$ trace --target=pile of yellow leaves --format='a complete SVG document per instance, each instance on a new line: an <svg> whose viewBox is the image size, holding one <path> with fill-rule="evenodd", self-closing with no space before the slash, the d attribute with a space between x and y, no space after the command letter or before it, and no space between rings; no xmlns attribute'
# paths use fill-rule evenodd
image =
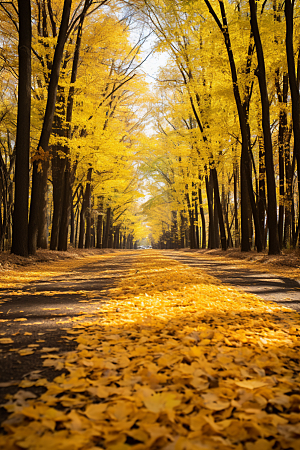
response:
<svg viewBox="0 0 300 450"><path fill-rule="evenodd" d="M74 325L68 332L78 343L76 351L50 356L44 364L67 371L50 382L41 377L35 381L23 380L17 394L5 405L11 415L3 425L7 434L0 437L0 448L40 450L95 450L101 448L109 450L146 449L185 450L259 450L300 449L300 374L299 353L300 315L294 311L223 286L214 278L164 257L159 252L147 251L135 255L135 263L117 287L109 291L110 302L100 309L99 317L88 323ZM48 389L38 399L30 390L30 386L43 386Z"/></svg>

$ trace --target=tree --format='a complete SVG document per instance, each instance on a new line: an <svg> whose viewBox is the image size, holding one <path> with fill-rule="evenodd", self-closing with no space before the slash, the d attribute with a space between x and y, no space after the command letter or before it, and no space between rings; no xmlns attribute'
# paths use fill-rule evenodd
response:
<svg viewBox="0 0 300 450"><path fill-rule="evenodd" d="M31 9L30 0L18 0L19 18L19 44L18 48L19 56L18 98L17 130L16 135L15 192L13 222L12 247L11 251L17 255L28 256L28 218L29 174L30 127L31 99Z"/></svg>
<svg viewBox="0 0 300 450"><path fill-rule="evenodd" d="M277 207L276 190L274 170L273 154L271 133L270 124L269 101L266 78L264 56L257 20L255 0L249 0L251 19L250 17L251 28L255 41L258 65L257 70L261 98L262 116L262 125L264 141L265 161L267 180L268 210L269 242L269 254L280 254L280 248L278 234L277 211Z"/></svg>

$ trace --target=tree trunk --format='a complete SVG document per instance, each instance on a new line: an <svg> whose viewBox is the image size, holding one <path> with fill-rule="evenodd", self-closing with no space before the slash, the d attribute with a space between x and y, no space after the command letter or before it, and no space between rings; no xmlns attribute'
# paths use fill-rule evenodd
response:
<svg viewBox="0 0 300 450"><path fill-rule="evenodd" d="M64 174L65 159L60 158L57 152L60 148L53 148L53 155L51 163L52 170L53 192L53 213L51 234L50 249L52 250L56 250L58 246L59 232L61 219L63 198L65 177Z"/></svg>
<svg viewBox="0 0 300 450"><path fill-rule="evenodd" d="M41 195L40 212L40 217L38 225L37 242L37 247L43 249L48 249L48 187L47 180L43 180L42 186L43 190L43 194ZM45 165L48 168L44 171L45 177L48 172L49 162L45 160Z"/></svg>
<svg viewBox="0 0 300 450"><path fill-rule="evenodd" d="M235 248L238 248L240 244L239 228L238 209L238 194L237 196L238 188L238 166L237 163L234 167L233 171L234 185L234 225L235 229L234 238L234 244Z"/></svg>
<svg viewBox="0 0 300 450"><path fill-rule="evenodd" d="M172 215L171 234L171 239L172 245L170 246L174 249L178 249L178 228L177 215L177 211L172 211Z"/></svg>
<svg viewBox="0 0 300 450"><path fill-rule="evenodd" d="M92 168L89 168L87 174L87 179L85 191L83 196L82 209L81 207L80 218L80 226L79 239L78 248L83 248L85 233L86 215L90 202L90 196L91 188L90 186L91 182ZM90 232L90 227L89 229L89 234Z"/></svg>
<svg viewBox="0 0 300 450"><path fill-rule="evenodd" d="M209 233L208 248L212 249L216 248L215 238L214 225L213 201L213 189L211 177L208 178L207 174L205 177L206 187L207 200L209 217Z"/></svg>
<svg viewBox="0 0 300 450"><path fill-rule="evenodd" d="M261 235L263 239L262 244L263 242L263 248L265 248L266 244L264 237L265 235L265 221L266 201L265 178L265 167L264 152L264 148L261 136L258 136L259 154L259 173L258 190L259 188L258 194L258 198L257 202L259 218L260 228Z"/></svg>
<svg viewBox="0 0 300 450"><path fill-rule="evenodd" d="M220 199L218 180L216 168L215 167L211 169L211 173L213 182L214 194L214 200L218 215L218 220L220 229L221 245L223 251L227 250L227 244L225 228L221 202Z"/></svg>
<svg viewBox="0 0 300 450"><path fill-rule="evenodd" d="M108 206L106 214L106 218L105 229L103 239L103 248L108 248L109 242L110 227L111 213L111 208L109 207Z"/></svg>
<svg viewBox="0 0 300 450"><path fill-rule="evenodd" d="M62 192L63 196L62 201L62 207L60 224L59 228L58 251L67 251L68 243L68 236L69 226L72 206L72 189L70 181L70 163L69 159L65 159L65 170L63 174L64 181L63 186L64 188ZM75 166L73 170L76 170Z"/></svg>
<svg viewBox="0 0 300 450"><path fill-rule="evenodd" d="M41 172L40 165L49 161L48 149L48 145L51 132L55 108L56 96L62 58L67 35L68 26L72 0L65 0L59 34L53 60L52 68L48 90L47 102L43 124L37 152L36 159L33 164L32 187L30 211L29 224L29 254L35 254L36 252L38 227L40 218L39 213L40 204L42 203L42 196L45 190L45 183L47 183L47 173L48 167L45 165Z"/></svg>
<svg viewBox="0 0 300 450"><path fill-rule="evenodd" d="M83 197L82 206L80 211L79 226L79 235L78 244L78 248L83 248L85 231L85 210L84 199Z"/></svg>
<svg viewBox="0 0 300 450"><path fill-rule="evenodd" d="M180 214L180 248L184 248L185 246L185 218L183 213L181 211Z"/></svg>
<svg viewBox="0 0 300 450"><path fill-rule="evenodd" d="M290 159L290 144L291 143L287 142L285 148L284 158L285 162L286 186L285 214L284 237L284 247L286 248L292 246L292 222L293 222L292 218L293 196L293 170L292 165Z"/></svg>
<svg viewBox="0 0 300 450"><path fill-rule="evenodd" d="M28 217L29 195L29 161L30 139L30 122L31 100L31 9L30 0L18 0L19 18L19 47L18 45L19 61L18 96L17 129L16 140L15 194L13 222L12 247L12 253L23 256L28 256Z"/></svg>
<svg viewBox="0 0 300 450"><path fill-rule="evenodd" d="M276 76L276 86L278 99L280 106L279 119L278 142L278 151L279 173L279 211L278 230L280 247L282 250L283 244L284 217L285 207L285 154L287 130L287 117L286 108L287 104L288 82L288 75L284 73L283 80L283 88L281 93L278 73Z"/></svg>
<svg viewBox="0 0 300 450"><path fill-rule="evenodd" d="M296 158L297 164L298 184L298 188L299 198L300 200L300 111L299 88L297 80L294 56L293 38L294 16L294 1L286 0L285 3L286 31L286 47L288 70L289 81L291 94L292 104L292 118L293 122L294 144L294 153ZM298 239L298 232L295 237L294 241ZM299 223L297 228L299 229Z"/></svg>
<svg viewBox="0 0 300 450"><path fill-rule="evenodd" d="M206 227L204 211L202 203L202 191L200 187L198 190L199 204L200 208L200 212L202 227L202 249L205 249L206 247Z"/></svg>
<svg viewBox="0 0 300 450"><path fill-rule="evenodd" d="M280 250L278 234L277 209L276 189L274 169L270 123L269 104L266 79L264 58L262 46L258 27L256 11L256 5L255 0L249 0L250 8L250 19L251 29L253 33L256 47L257 59L258 63L257 74L259 83L262 111L262 124L264 140L265 159L267 180L268 211L269 231L269 254L279 254Z"/></svg>
<svg viewBox="0 0 300 450"><path fill-rule="evenodd" d="M190 193L186 192L186 199L188 208L189 220L189 228L190 244L190 248L193 249L195 248L195 235L194 216L194 211L192 210L192 206L190 200L189 194Z"/></svg>
<svg viewBox="0 0 300 450"><path fill-rule="evenodd" d="M89 168L88 171L87 181L86 190L86 214L85 212L86 220L86 231L85 244L85 248L90 248L91 246L91 180L92 168Z"/></svg>
<svg viewBox="0 0 300 450"><path fill-rule="evenodd" d="M195 217L195 248L198 249L200 248L199 233L199 226L198 222L199 218L198 207L197 201L196 199L194 203Z"/></svg>
<svg viewBox="0 0 300 450"><path fill-rule="evenodd" d="M100 214L97 219L97 233L96 246L98 249L102 248L102 238L103 220L103 216L104 215Z"/></svg>
<svg viewBox="0 0 300 450"><path fill-rule="evenodd" d="M70 244L73 245L74 245L75 241L75 225L74 208L72 198L71 199L71 210L70 227Z"/></svg>

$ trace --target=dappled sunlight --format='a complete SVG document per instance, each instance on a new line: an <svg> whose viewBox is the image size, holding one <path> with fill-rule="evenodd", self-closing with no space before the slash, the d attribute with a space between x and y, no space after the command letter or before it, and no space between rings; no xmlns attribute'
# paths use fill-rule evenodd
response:
<svg viewBox="0 0 300 450"><path fill-rule="evenodd" d="M32 266L26 267L8 268L4 271L1 271L0 284L0 289L13 289L22 287L29 283L35 282L39 280L62 275L65 277L72 271L83 266L83 264L91 264L94 262L101 260L110 259L118 254L96 255L95 254L87 257L71 258L65 260L36 263Z"/></svg>
<svg viewBox="0 0 300 450"><path fill-rule="evenodd" d="M29 376L20 383L20 390L9 398L5 407L12 414L3 425L8 435L0 437L0 447L9 450L20 448L70 450L78 449L139 450L153 449L179 450L230 449L247 450L298 449L300 432L299 314L291 310L224 286L217 280L200 271L181 264L154 251L132 254L133 266L123 275L118 284L106 293L110 300L103 305L99 311L95 308L90 322L74 323L63 338L78 344L75 350L59 353L53 349L46 349L44 366L64 371L52 381L42 378ZM47 389L38 397L29 390L37 385ZM97 292L88 292L88 299L91 303Z"/></svg>

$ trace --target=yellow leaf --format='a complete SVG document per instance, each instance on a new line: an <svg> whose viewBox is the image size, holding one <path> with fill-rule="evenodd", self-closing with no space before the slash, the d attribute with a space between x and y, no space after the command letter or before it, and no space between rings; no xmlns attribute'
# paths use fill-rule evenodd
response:
<svg viewBox="0 0 300 450"><path fill-rule="evenodd" d="M155 393L150 397L144 399L143 401L147 409L152 412L157 413L170 409L172 409L179 405L181 401L176 394L165 392L161 393Z"/></svg>
<svg viewBox="0 0 300 450"><path fill-rule="evenodd" d="M103 412L107 409L107 404L101 403L99 404L91 404L87 406L85 411L84 413L89 419L96 420L100 420L102 417Z"/></svg>
<svg viewBox="0 0 300 450"><path fill-rule="evenodd" d="M26 356L34 353L33 349L29 348L30 349L22 349L17 352L21 355L19 356Z"/></svg>
<svg viewBox="0 0 300 450"><path fill-rule="evenodd" d="M259 388L265 386L269 385L268 384L267 382L256 380L246 380L242 381L235 381L235 384L240 387L253 390L254 389Z"/></svg>
<svg viewBox="0 0 300 450"><path fill-rule="evenodd" d="M216 394L208 392L210 393L204 393L200 395L203 399L205 408L212 409L210 410L220 411L229 407L232 404L228 401L224 401L220 400L218 396Z"/></svg>
<svg viewBox="0 0 300 450"><path fill-rule="evenodd" d="M0 344L10 344L15 342L10 338L0 338Z"/></svg>

